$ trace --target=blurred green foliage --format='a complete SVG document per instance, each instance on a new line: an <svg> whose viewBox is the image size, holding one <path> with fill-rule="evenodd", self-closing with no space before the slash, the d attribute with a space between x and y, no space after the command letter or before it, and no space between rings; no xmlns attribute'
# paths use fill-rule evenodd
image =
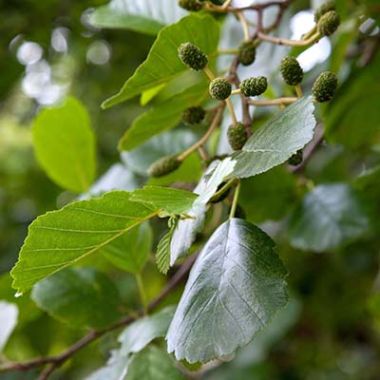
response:
<svg viewBox="0 0 380 380"><path fill-rule="evenodd" d="M332 39L333 50L328 60L320 64L306 75L305 82L310 85L315 73L326 67L338 72L341 84L336 100L331 105L319 107L318 116L326 128L327 140L313 156L301 175L293 175L281 167L244 181L239 207L249 221L257 223L278 242L278 251L288 270L292 301L275 319L269 329L263 332L233 360L205 373L202 378L208 379L355 380L376 380L380 378L380 149L380 70L379 37L356 32L363 20L362 13L379 21L379 5L377 0L348 1L337 0L344 25ZM189 134L183 125L171 132L157 136L135 150L119 155L116 145L126 130L143 110L138 98L106 111L100 109L101 102L115 93L146 57L155 37L125 30L100 30L89 25L86 20L87 10L107 3L99 0L13 0L0 2L1 25L0 30L0 195L0 299L16 304L19 309L18 325L4 350L4 356L11 360L23 360L37 356L59 353L83 335L85 329L60 322L38 308L28 295L15 299L8 272L15 262L29 225L37 216L60 207L75 199L76 195L61 189L47 178L36 160L32 144L31 126L42 105L36 99L25 94L23 83L28 69L17 58L17 52L24 41L36 42L43 50L42 58L49 66L52 78L84 103L91 116L91 123L97 137L98 175L106 173L110 166L121 161L126 167L133 188L147 181L144 175L147 168L158 157L180 151L191 144L202 129ZM306 193L317 186L334 184L344 182L354 188L370 219L369 227L358 239L322 253L297 250L290 245L288 231L291 213L296 212ZM111 334L80 352L57 373L56 379L81 379L105 363L111 349L115 347L115 334ZM119 311L124 313L139 306L138 291L133 276L117 268L100 256L86 258L79 266L90 266L99 270L115 284L121 300ZM175 182L192 189L203 171L198 156L193 155L188 158L180 170L159 180L150 180L151 184L168 185ZM143 271L147 298L152 299L162 288L167 280L156 270L152 258ZM102 64L95 64L89 57L89 51L99 42L108 49L111 57ZM51 43L52 33L59 28L64 28L68 47L66 52L55 51ZM37 372L0 374L0 379L36 379ZM155 246L167 229L164 221L153 224ZM310 8L309 1L295 1L291 13ZM166 304L178 302L181 291L171 294ZM264 111L257 117L265 121L270 116ZM206 224L212 224L214 214L209 212ZM199 233L196 245L204 242L205 236ZM169 86L159 94L165 101L165 91L172 93ZM298 54L303 49L293 49Z"/></svg>

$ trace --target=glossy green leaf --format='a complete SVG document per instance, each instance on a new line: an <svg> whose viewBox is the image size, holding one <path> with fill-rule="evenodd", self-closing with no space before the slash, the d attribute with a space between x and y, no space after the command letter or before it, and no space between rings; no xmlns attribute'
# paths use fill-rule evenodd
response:
<svg viewBox="0 0 380 380"><path fill-rule="evenodd" d="M28 236L19 254L19 260L11 273L14 279L13 287L22 293L30 288L38 281L100 250L138 225L156 215L158 211L146 205L134 202L129 199L130 193L119 191L113 191L101 197L72 203L60 210L48 213L37 218L29 227Z"/></svg>
<svg viewBox="0 0 380 380"><path fill-rule="evenodd" d="M124 355L127 355L131 353L137 353L143 349L156 338L164 337L166 334L175 311L175 306L168 306L155 314L141 318L126 328L120 335L118 339L121 344L120 352Z"/></svg>
<svg viewBox="0 0 380 380"><path fill-rule="evenodd" d="M131 273L140 273L147 261L152 250L153 235L152 230L148 223L144 223L139 226L137 226L132 229L126 234L118 238L110 244L104 247L102 250L103 255L116 266L121 269Z"/></svg>
<svg viewBox="0 0 380 380"><path fill-rule="evenodd" d="M51 179L59 185L66 189L79 193L88 190L95 177L95 139L94 134L90 126L90 119L87 110L79 101L74 98L67 98L63 104L58 106L42 110L35 120L33 127L33 140L37 158L43 168Z"/></svg>
<svg viewBox="0 0 380 380"><path fill-rule="evenodd" d="M341 245L347 243L356 239L363 235L368 229L369 225L368 219L355 193L348 185L342 184L335 184L331 185L322 185L317 187L306 195L302 203L294 212L289 222L289 238L292 245L297 248L319 252L337 248Z"/></svg>
<svg viewBox="0 0 380 380"><path fill-rule="evenodd" d="M217 160L211 163L211 164L194 190L194 193L198 195L191 207L185 212L189 217L179 221L172 236L170 249L171 253L170 265L174 265L174 264L178 258L187 253L195 239L197 233L202 229L204 222L207 209L207 204L225 178L229 176L232 172L234 165L230 158L228 158L222 161Z"/></svg>
<svg viewBox="0 0 380 380"><path fill-rule="evenodd" d="M145 204L149 204L156 209L160 209L169 214L180 214L189 209L194 201L197 197L194 193L179 189L165 187L151 186L147 186L142 189L138 189L131 193L130 199L137 202L141 202Z"/></svg>
<svg viewBox="0 0 380 380"><path fill-rule="evenodd" d="M133 76L127 80L120 92L103 103L103 108L108 108L133 97L148 89L168 81L177 75L187 70L187 67L179 60L177 50L181 43L187 42L191 42L195 44L207 54L215 53L219 39L219 28L218 24L213 17L206 15L189 15L178 22L161 30L145 62L138 68Z"/></svg>
<svg viewBox="0 0 380 380"><path fill-rule="evenodd" d="M13 331L16 326L18 317L18 309L15 304L3 301L0 301L0 353L1 353Z"/></svg>
<svg viewBox="0 0 380 380"><path fill-rule="evenodd" d="M41 281L33 287L32 298L39 307L54 317L62 321L71 325L80 327L84 326L97 328L104 327L117 320L120 316L118 308L121 301L117 290L114 284L102 273L91 268L69 268Z"/></svg>
<svg viewBox="0 0 380 380"><path fill-rule="evenodd" d="M130 356L121 355L119 350L112 351L109 359L104 367L102 367L89 375L84 379L87 380L124 380L131 360Z"/></svg>
<svg viewBox="0 0 380 380"><path fill-rule="evenodd" d="M206 244L192 269L183 294L167 334L168 352L173 352L177 360L186 359L189 363L205 362L233 354L239 347L247 345L259 330L266 326L277 311L287 303L286 285L285 280L286 270L274 250L274 243L265 233L255 226L241 219L231 219L220 226L214 233Z"/></svg>
<svg viewBox="0 0 380 380"><path fill-rule="evenodd" d="M125 380L185 380L185 378L176 367L175 364L171 358L166 352L159 348L154 346L150 346L143 351L133 356L130 363Z"/></svg>
<svg viewBox="0 0 380 380"><path fill-rule="evenodd" d="M287 161L293 154L302 148L312 139L316 121L313 114L314 110L314 106L311 97L304 97L288 107L283 111L279 111L268 123L258 129L249 139L241 151L233 156L236 163L233 175L244 179L264 172Z"/></svg>
<svg viewBox="0 0 380 380"><path fill-rule="evenodd" d="M205 80L192 87L162 103L157 104L134 120L133 124L126 132L119 143L119 150L131 150L158 134L164 131L175 127L180 123L183 111L189 107L202 103L208 95L208 85Z"/></svg>
<svg viewBox="0 0 380 380"><path fill-rule="evenodd" d="M155 0L153 3L148 0L133 1L123 0L112 0L109 4L97 8L90 16L89 22L96 27L105 28L111 28L126 29L148 34L155 35L167 24L173 23L185 14L184 10L179 7L176 0Z"/></svg>
<svg viewBox="0 0 380 380"><path fill-rule="evenodd" d="M341 86L336 98L327 109L326 116L326 134L329 141L342 144L351 149L357 149L372 146L380 142L380 114L378 110L380 91L378 84L380 80L380 73L379 69L380 61L380 56L378 53L368 67L360 68Z"/></svg>

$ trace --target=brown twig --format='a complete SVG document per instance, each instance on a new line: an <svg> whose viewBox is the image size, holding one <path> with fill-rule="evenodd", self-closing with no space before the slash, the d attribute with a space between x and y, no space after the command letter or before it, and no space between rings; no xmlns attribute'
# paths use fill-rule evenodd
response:
<svg viewBox="0 0 380 380"><path fill-rule="evenodd" d="M136 320L136 318L143 315L143 311L140 310L135 313L135 316L127 316L119 321L103 329L97 330L92 330L86 335L80 339L60 354L53 356L42 357L33 359L23 362L8 363L0 366L0 372L19 371L28 371L35 368L39 368L47 365L41 373L38 380L47 380L51 374L79 351L104 335L119 328L124 327ZM160 305L163 301L184 279L190 270L197 256L193 255L182 264L182 265L169 281L167 285L157 297L147 306L147 310L150 312Z"/></svg>

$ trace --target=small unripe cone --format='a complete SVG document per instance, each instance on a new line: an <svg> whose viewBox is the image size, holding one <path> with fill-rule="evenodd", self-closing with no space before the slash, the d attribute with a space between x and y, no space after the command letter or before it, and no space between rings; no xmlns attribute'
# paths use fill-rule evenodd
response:
<svg viewBox="0 0 380 380"><path fill-rule="evenodd" d="M266 90L268 86L267 79L267 78L262 76L260 77L254 77L243 80L240 85L240 89L243 94L247 97L253 96L257 96L263 94Z"/></svg>
<svg viewBox="0 0 380 380"><path fill-rule="evenodd" d="M248 139L247 131L242 123L238 123L230 126L227 133L228 139L231 146L234 150L241 150L247 141Z"/></svg>
<svg viewBox="0 0 380 380"><path fill-rule="evenodd" d="M283 78L285 82L289 85L293 86L297 85L302 82L304 73L299 63L296 58L292 57L285 57L281 62L280 70Z"/></svg>
<svg viewBox="0 0 380 380"><path fill-rule="evenodd" d="M226 79L222 78L216 78L210 82L209 91L210 94L212 98L216 99L221 101L226 99L231 95L232 89L232 85Z"/></svg>
<svg viewBox="0 0 380 380"><path fill-rule="evenodd" d="M183 112L182 117L183 122L189 125L195 125L200 123L204 120L206 113L206 111L201 107L191 107L189 108Z"/></svg>
<svg viewBox="0 0 380 380"><path fill-rule="evenodd" d="M215 5L219 5L219 6L224 4L225 0L210 0L211 3Z"/></svg>
<svg viewBox="0 0 380 380"><path fill-rule="evenodd" d="M256 55L256 50L255 43L252 41L246 41L241 44L239 48L238 59L239 57L239 62L245 66L247 66L251 64L255 61Z"/></svg>
<svg viewBox="0 0 380 380"><path fill-rule="evenodd" d="M288 163L288 164L292 166L296 166L300 165L303 161L303 149L299 150L293 155L289 158Z"/></svg>
<svg viewBox="0 0 380 380"><path fill-rule="evenodd" d="M178 49L178 55L181 61L190 68L197 71L204 69L208 63L208 59L206 54L202 52L203 51L193 44L189 42L180 45Z"/></svg>
<svg viewBox="0 0 380 380"><path fill-rule="evenodd" d="M328 0L319 7L316 10L314 16L315 21L318 22L323 15L328 12L334 10L336 10L335 1L333 0Z"/></svg>
<svg viewBox="0 0 380 380"><path fill-rule="evenodd" d="M178 169L182 162L178 160L176 156L167 156L158 160L152 164L148 170L148 174L153 177L161 177L166 175L169 174L177 169Z"/></svg>
<svg viewBox="0 0 380 380"><path fill-rule="evenodd" d="M321 73L314 83L312 88L312 92L314 97L316 101L320 103L330 101L334 96L338 85L338 81L336 75L331 72L328 71Z"/></svg>
<svg viewBox="0 0 380 380"><path fill-rule="evenodd" d="M320 18L320 19L318 23L318 32L323 36L329 36L333 34L337 29L340 24L340 18L337 12L335 11L330 11L326 13Z"/></svg>
<svg viewBox="0 0 380 380"><path fill-rule="evenodd" d="M198 11L202 9L203 5L197 0L179 0L178 3L180 7L189 11Z"/></svg>

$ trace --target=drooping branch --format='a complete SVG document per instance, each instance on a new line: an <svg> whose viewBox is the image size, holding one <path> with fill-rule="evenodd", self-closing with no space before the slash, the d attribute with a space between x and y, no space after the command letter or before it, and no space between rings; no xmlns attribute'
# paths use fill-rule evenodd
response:
<svg viewBox="0 0 380 380"><path fill-rule="evenodd" d="M51 374L79 351L106 334L110 332L129 325L139 317L143 315L144 311L139 309L133 316L127 316L115 323L103 329L96 330L92 330L86 335L80 339L60 354L56 355L37 358L21 362L13 362L4 364L0 366L0 372L21 371L27 371L47 365L47 366L41 373L39 380L47 380ZM164 301L169 294L185 279L193 264L196 258L195 254L185 261L169 281L166 286L156 298L148 304L147 309L150 313L152 311Z"/></svg>

